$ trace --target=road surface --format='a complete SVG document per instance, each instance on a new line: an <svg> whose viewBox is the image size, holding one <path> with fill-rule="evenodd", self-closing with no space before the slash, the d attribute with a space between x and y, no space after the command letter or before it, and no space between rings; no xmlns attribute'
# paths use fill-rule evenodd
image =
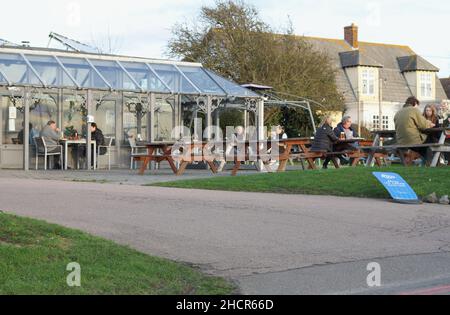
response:
<svg viewBox="0 0 450 315"><path fill-rule="evenodd" d="M85 231L132 247L149 254L195 265L207 273L226 277L236 282L243 294L325 294L408 293L419 290L441 293L450 292L450 207L437 205L401 205L379 200L316 196L264 194L170 189L165 188L35 180L31 179L0 178L0 209L6 212L40 219ZM381 265L382 288L368 288L366 281L368 275L367 266L372 261Z"/></svg>

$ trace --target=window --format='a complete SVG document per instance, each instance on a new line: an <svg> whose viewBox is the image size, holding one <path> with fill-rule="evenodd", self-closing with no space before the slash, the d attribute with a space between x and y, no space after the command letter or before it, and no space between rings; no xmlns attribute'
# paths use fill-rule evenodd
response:
<svg viewBox="0 0 450 315"><path fill-rule="evenodd" d="M373 115L373 117L372 124L374 129L380 129L380 120L378 115Z"/></svg>
<svg viewBox="0 0 450 315"><path fill-rule="evenodd" d="M365 95L371 96L375 95L375 70L373 69L363 69L362 72L362 94Z"/></svg>
<svg viewBox="0 0 450 315"><path fill-rule="evenodd" d="M424 98L432 98L433 94L432 92L433 80L433 74L431 73L421 73L420 78L420 83L421 97Z"/></svg>
<svg viewBox="0 0 450 315"><path fill-rule="evenodd" d="M388 130L389 128L389 116L383 116L382 120L382 124L383 130Z"/></svg>

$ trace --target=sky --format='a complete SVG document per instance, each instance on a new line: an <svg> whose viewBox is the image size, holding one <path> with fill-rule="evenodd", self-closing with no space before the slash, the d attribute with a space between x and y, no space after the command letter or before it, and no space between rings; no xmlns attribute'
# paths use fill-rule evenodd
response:
<svg viewBox="0 0 450 315"><path fill-rule="evenodd" d="M48 47L48 34L52 31L96 46L107 47L107 38L111 38L114 51L120 54L153 58L168 58L165 54L167 42L171 37L171 29L175 23L190 22L194 21L202 5L213 5L215 0L143 0L47 0L33 1L15 0L2 3L2 17L0 21L0 37L16 43L29 40L32 46ZM263 19L276 29L282 29L291 20L296 34L301 35L331 38L343 38L343 27L355 22L360 28L360 41L406 45L441 69L440 77L450 77L450 2L442 0L365 0L247 0L247 2L257 7Z"/></svg>

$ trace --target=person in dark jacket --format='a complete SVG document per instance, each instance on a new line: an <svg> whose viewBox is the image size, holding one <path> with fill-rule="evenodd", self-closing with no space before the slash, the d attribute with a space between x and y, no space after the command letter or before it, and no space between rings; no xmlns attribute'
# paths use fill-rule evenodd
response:
<svg viewBox="0 0 450 315"><path fill-rule="evenodd" d="M334 134L339 138L343 135L346 140L351 140L359 137L358 133L352 126L352 118L349 116L344 116L342 120L334 130ZM359 143L354 143L350 144L341 144L333 147L335 152L347 151L354 151L358 149ZM350 164L353 162L348 156L344 155L339 157L342 165Z"/></svg>
<svg viewBox="0 0 450 315"><path fill-rule="evenodd" d="M350 140L359 137L358 133L352 126L352 120L350 116L344 116L341 123L339 123L337 127L334 130L335 135L340 138L341 133L344 133L347 140Z"/></svg>
<svg viewBox="0 0 450 315"><path fill-rule="evenodd" d="M334 134L333 129L331 125L332 121L331 116L326 116L323 121L320 128L317 130L311 149L312 152L319 152L324 151L329 152L333 152L333 144L340 139ZM328 169L328 165L332 158L327 157L323 165L323 169Z"/></svg>
<svg viewBox="0 0 450 315"><path fill-rule="evenodd" d="M91 134L91 140L96 142L97 147L105 145L105 141L103 133L98 127L96 123L92 123L90 128ZM81 146L83 147L80 147L81 153L80 151L81 156L86 157L86 151L87 151L85 146ZM105 155L107 153L107 149L105 148L100 148L99 154L101 155ZM95 152L93 151L92 150L91 157L91 162L92 164L94 160L94 156Z"/></svg>
<svg viewBox="0 0 450 315"><path fill-rule="evenodd" d="M96 145L97 147L106 145L105 144L105 139L103 133L98 127L96 123L92 123L91 126L91 139L94 141L96 141ZM101 155L105 155L107 151L107 149L105 148L101 148L99 154Z"/></svg>

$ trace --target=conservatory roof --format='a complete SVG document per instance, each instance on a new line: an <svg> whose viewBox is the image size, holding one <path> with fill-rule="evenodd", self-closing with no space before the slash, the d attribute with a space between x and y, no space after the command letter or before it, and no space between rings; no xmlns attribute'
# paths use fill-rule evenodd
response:
<svg viewBox="0 0 450 315"><path fill-rule="evenodd" d="M0 50L0 85L9 86L28 86L44 88L95 89L93 90L125 91L146 93L150 92L170 94L182 94L253 98L259 98L259 95L204 68L201 64L123 56L88 53L72 52L54 49L2 46Z"/></svg>

